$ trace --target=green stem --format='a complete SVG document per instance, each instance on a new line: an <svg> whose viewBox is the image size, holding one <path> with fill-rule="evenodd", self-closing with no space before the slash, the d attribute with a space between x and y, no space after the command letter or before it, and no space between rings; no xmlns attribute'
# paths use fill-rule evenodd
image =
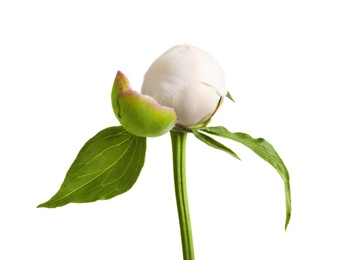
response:
<svg viewBox="0 0 352 260"><path fill-rule="evenodd" d="M176 200L177 204L181 237L182 241L183 257L184 260L194 260L194 254L192 234L190 216L188 202L186 182L185 151L186 153L186 142L187 132L170 131L172 144L173 158L174 179Z"/></svg>

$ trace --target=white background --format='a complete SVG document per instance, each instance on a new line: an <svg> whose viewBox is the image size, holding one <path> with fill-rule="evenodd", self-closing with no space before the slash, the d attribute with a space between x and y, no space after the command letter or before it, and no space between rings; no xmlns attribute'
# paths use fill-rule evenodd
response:
<svg viewBox="0 0 352 260"><path fill-rule="evenodd" d="M107 201L85 204L72 204L56 209L35 208L41 203L49 199L59 188L69 166L84 143L103 128L118 124L111 109L110 91L117 70L124 72L136 90L140 89L144 73L155 58L174 45L186 43L200 47L215 57L225 70L228 88L237 103L226 101L210 125L223 125L232 131L246 132L255 137L263 137L273 144L290 171L293 207L291 223L284 232L285 208L283 182L273 168L247 149L236 143L225 141L243 159L239 162L225 153L209 148L189 134L187 156L188 184L196 256L198 260L216 259L352 259L351 117L352 57L352 9L348 1L127 1L0 1L0 109L1 117L0 259L182 259L172 175L171 147L169 135L148 140L146 163L136 184L128 193Z"/></svg>

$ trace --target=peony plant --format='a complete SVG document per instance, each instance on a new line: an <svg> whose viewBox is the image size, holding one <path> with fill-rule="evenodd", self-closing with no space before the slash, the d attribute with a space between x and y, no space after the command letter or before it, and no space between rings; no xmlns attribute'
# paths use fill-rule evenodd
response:
<svg viewBox="0 0 352 260"><path fill-rule="evenodd" d="M194 259L194 252L186 183L186 137L190 133L203 142L212 147L223 151L238 159L236 153L209 135L213 135L230 139L242 143L274 167L284 181L286 200L286 213L285 230L289 224L291 213L291 202L289 174L283 162L271 144L262 138L256 139L245 133L234 133L221 126L215 127L207 127L212 117L220 107L226 96L233 101L225 86L225 74L221 67L214 58L204 51L196 47L188 45L177 45L164 53L151 64L144 77L141 93L132 90L127 78L122 72L118 71L115 78L111 94L112 108L121 125L107 128L101 131L93 137L83 146L67 173L62 185L53 197L37 207L55 208L70 203L82 203L110 199L127 191L134 185L144 165L147 138L160 136L170 132L172 147L175 193L178 212L183 255L184 260Z"/></svg>

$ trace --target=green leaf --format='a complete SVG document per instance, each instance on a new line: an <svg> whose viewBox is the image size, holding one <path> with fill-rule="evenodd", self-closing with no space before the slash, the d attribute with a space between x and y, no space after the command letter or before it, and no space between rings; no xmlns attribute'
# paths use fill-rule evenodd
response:
<svg viewBox="0 0 352 260"><path fill-rule="evenodd" d="M227 91L226 97L230 99L231 101L235 102L231 95L229 91Z"/></svg>
<svg viewBox="0 0 352 260"><path fill-rule="evenodd" d="M281 158L279 156L271 144L262 138L254 139L250 135L243 133L233 133L229 132L226 128L222 127L207 127L201 128L199 130L222 137L228 138L241 143L249 148L263 159L273 166L281 176L284 182L285 191L286 199L286 215L285 230L289 223L291 215L291 197L290 188L289 173Z"/></svg>
<svg viewBox="0 0 352 260"><path fill-rule="evenodd" d="M122 126L107 128L101 131L88 141L82 148L68 171L64 180L59 190L51 199L44 203L37 206L51 208L62 206L72 202L79 203L92 202L98 200L105 200L121 194L129 190L135 183L144 164L146 148L146 138L134 136L128 132Z"/></svg>
<svg viewBox="0 0 352 260"><path fill-rule="evenodd" d="M208 145L212 147L226 152L232 156L240 160L236 153L235 153L229 148L212 138L211 137L199 132L195 129L192 129L192 131L196 138L197 138Z"/></svg>

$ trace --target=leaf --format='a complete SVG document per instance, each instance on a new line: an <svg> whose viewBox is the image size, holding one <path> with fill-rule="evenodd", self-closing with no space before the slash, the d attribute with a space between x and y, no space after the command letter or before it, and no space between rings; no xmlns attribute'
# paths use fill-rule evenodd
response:
<svg viewBox="0 0 352 260"><path fill-rule="evenodd" d="M263 159L273 166L281 176L284 182L286 199L286 215L285 230L289 223L291 215L291 197L290 188L289 173L281 158L279 156L271 144L262 138L254 139L250 135L243 133L233 133L229 132L226 128L219 126L221 127L207 127L199 129L199 130L222 137L228 138L241 143L249 148Z"/></svg>
<svg viewBox="0 0 352 260"><path fill-rule="evenodd" d="M206 134L201 133L194 129L192 129L192 131L196 138L197 138L208 145L212 147L226 152L232 156L240 160L236 153L234 153L231 149L220 143L214 139L209 136L205 135Z"/></svg>
<svg viewBox="0 0 352 260"><path fill-rule="evenodd" d="M82 147L73 163L69 169L63 182L59 190L51 199L44 203L37 206L51 208L62 206L72 202L79 203L92 202L98 200L106 200L121 194L129 190L135 183L144 164L146 148L146 138L135 136L129 133L122 126L107 128L101 131L92 138Z"/></svg>

